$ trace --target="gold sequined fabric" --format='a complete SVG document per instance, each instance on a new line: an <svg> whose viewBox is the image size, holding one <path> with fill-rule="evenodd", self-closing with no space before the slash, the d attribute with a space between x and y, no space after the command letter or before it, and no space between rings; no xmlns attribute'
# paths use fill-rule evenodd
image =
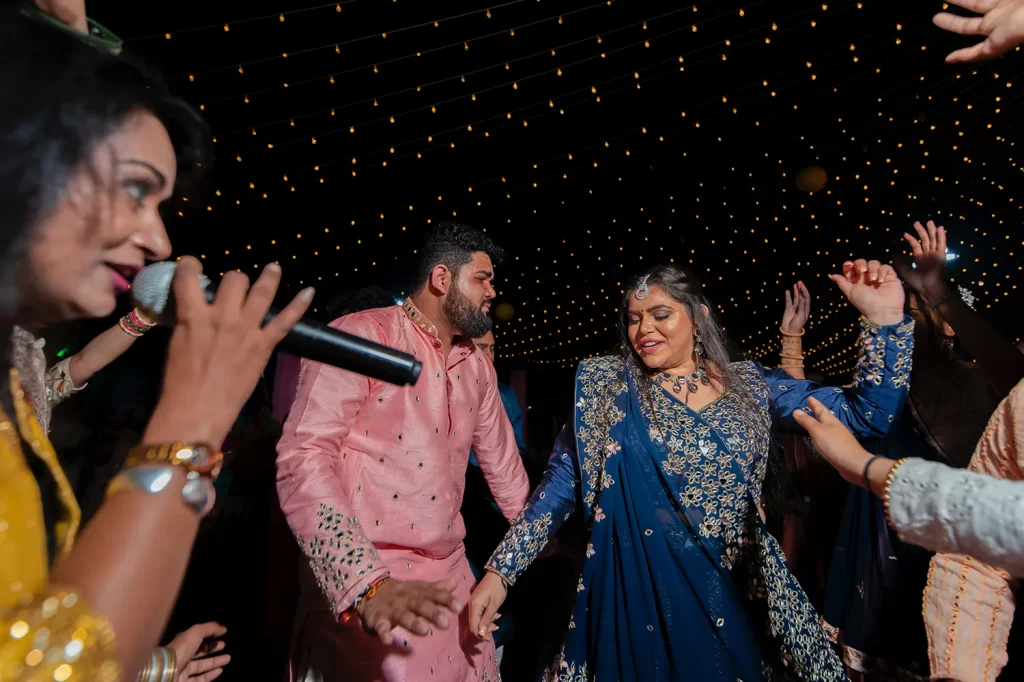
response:
<svg viewBox="0 0 1024 682"><path fill-rule="evenodd" d="M120 677L114 653L114 634L109 622L92 614L81 596L71 589L49 584L44 520L39 488L22 450L22 439L29 444L33 455L44 461L55 481L62 510L56 529L58 558L63 558L71 549L80 523L80 510L53 449L36 417L21 385L17 370L10 371L11 390L16 416L13 423L0 407L0 681L112 682Z"/></svg>

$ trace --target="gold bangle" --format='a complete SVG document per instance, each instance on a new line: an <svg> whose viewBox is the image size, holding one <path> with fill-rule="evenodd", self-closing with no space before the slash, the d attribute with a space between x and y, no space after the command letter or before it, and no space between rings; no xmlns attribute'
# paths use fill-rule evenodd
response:
<svg viewBox="0 0 1024 682"><path fill-rule="evenodd" d="M138 673L136 677L136 682L158 682L154 678L155 672L157 669L157 650L151 651L149 660L145 666Z"/></svg>
<svg viewBox="0 0 1024 682"><path fill-rule="evenodd" d="M162 674L160 678L160 682L174 682L177 671L177 661L175 651L169 647L164 647L158 650L162 654L163 662L163 666Z"/></svg>
<svg viewBox="0 0 1024 682"><path fill-rule="evenodd" d="M785 337L802 337L806 331L802 328L799 333L789 333L785 331L780 327L780 333Z"/></svg>
<svg viewBox="0 0 1024 682"><path fill-rule="evenodd" d="M485 571L493 574L498 577L501 581L507 593L512 584L507 578L498 571L488 566L489 567L485 567Z"/></svg>
<svg viewBox="0 0 1024 682"><path fill-rule="evenodd" d="M887 474L883 486L883 496L882 494L885 518L891 527L890 514L890 489L893 478L899 468L906 462L908 458L902 458L896 462Z"/></svg>

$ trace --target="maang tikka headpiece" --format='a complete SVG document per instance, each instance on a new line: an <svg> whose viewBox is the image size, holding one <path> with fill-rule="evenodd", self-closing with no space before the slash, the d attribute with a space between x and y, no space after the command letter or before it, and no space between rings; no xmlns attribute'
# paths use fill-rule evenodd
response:
<svg viewBox="0 0 1024 682"><path fill-rule="evenodd" d="M649 294L649 288L648 283L649 275L644 275L641 279L634 295L637 300L644 300Z"/></svg>

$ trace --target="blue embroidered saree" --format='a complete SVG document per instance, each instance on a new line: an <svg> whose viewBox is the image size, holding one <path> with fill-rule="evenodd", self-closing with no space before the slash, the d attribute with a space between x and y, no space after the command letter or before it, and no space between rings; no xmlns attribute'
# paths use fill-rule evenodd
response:
<svg viewBox="0 0 1024 682"><path fill-rule="evenodd" d="M883 436L905 401L911 360L913 323L881 327L864 323L856 381L849 388L825 388L749 362L733 365L756 405L732 390L699 410L692 410L616 356L584 360L577 373L574 419L561 433L545 478L492 557L489 566L512 584L537 556L551 535L573 512L583 513L589 522L590 536L564 645L546 678L557 682L651 680L744 681L802 679L826 682L847 679L814 610L787 567L778 543L765 529L757 509L770 446L770 425L799 431L790 414L813 395L827 405L858 436Z"/></svg>

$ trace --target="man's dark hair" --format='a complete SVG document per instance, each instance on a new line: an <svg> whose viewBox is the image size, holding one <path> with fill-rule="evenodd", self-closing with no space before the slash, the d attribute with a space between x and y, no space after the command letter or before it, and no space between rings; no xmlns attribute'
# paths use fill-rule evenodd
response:
<svg viewBox="0 0 1024 682"><path fill-rule="evenodd" d="M420 250L413 286L413 291L419 291L425 286L433 269L442 263L456 275L460 267L472 262L472 253L483 252L489 256L493 264L500 265L505 252L496 243L483 233L466 225L445 221L438 224L429 234L423 246Z"/></svg>
<svg viewBox="0 0 1024 682"><path fill-rule="evenodd" d="M365 310L388 307L395 304L394 298L379 286L370 286L353 291L349 291L335 298L327 305L326 310L329 319L333 320L346 315Z"/></svg>

